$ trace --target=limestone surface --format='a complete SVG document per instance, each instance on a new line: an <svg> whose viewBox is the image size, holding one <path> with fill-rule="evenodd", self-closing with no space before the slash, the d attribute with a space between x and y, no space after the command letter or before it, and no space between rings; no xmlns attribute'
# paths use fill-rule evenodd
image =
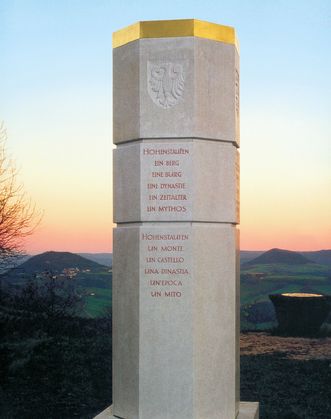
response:
<svg viewBox="0 0 331 419"><path fill-rule="evenodd" d="M239 221L239 60L237 43L203 36L175 36L171 31L177 23L162 22L162 33L172 33L166 37L145 37L135 30L142 25L133 25L129 31L121 32L121 40L114 49L113 94L113 140L117 147L114 153L114 220L117 224L114 233L113 270L113 398L112 416L127 419L229 419L258 417L252 405L243 405L239 412L239 233L237 225ZM218 26L205 24L204 30Z"/></svg>
<svg viewBox="0 0 331 419"><path fill-rule="evenodd" d="M116 228L114 237L113 296L114 345L113 366L113 393L115 414L124 418L153 418L158 416L161 409L166 417L182 419L198 417L204 418L235 417L239 395L239 334L239 318L235 314L238 303L239 289L238 233L236 227L230 224L190 223L148 223L141 225L122 225Z"/></svg>
<svg viewBox="0 0 331 419"><path fill-rule="evenodd" d="M115 144L140 139L161 139L198 138L229 142L239 146L239 57L235 45L194 37L171 37L173 38L141 39L113 49L113 82L113 138Z"/></svg>
<svg viewBox="0 0 331 419"><path fill-rule="evenodd" d="M239 223L239 154L237 150L232 144L205 140L185 139L174 142L168 140L148 141L136 141L119 146L114 152L114 182L116 186L114 190L114 221L118 223L156 221L182 221L219 222L235 224Z"/></svg>

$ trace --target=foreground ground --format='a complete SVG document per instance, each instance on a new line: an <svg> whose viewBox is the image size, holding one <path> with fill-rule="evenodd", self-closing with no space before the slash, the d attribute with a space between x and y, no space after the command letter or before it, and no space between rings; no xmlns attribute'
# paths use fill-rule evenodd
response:
<svg viewBox="0 0 331 419"><path fill-rule="evenodd" d="M12 318L7 316L0 319L1 340L0 345L0 419L70 419L75 418L90 419L111 403L111 319L86 319L72 318L48 320L34 317ZM331 419L331 338L321 339L308 339L276 337L266 333L247 333L241 335L241 401L260 401L260 419Z"/></svg>
<svg viewBox="0 0 331 419"><path fill-rule="evenodd" d="M266 333L247 333L241 335L241 400L254 401L260 401L260 419L331 419L331 338L319 339L310 339L272 336Z"/></svg>

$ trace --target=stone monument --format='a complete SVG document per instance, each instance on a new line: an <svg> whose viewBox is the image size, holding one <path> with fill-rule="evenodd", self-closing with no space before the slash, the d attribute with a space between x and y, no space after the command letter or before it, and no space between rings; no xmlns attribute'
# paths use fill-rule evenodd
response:
<svg viewBox="0 0 331 419"><path fill-rule="evenodd" d="M274 306L278 323L276 331L277 334L287 336L301 336L312 337L317 336L324 321L326 321L331 309L331 296L321 294L298 292L293 293L273 294L268 296L269 297Z"/></svg>
<svg viewBox="0 0 331 419"><path fill-rule="evenodd" d="M240 403L239 392L239 234L237 226L239 221L239 47L233 28L196 20L185 20L140 22L114 33L113 44L113 138L117 148L114 152L114 221L118 224L114 231L113 281L113 406L97 417L133 419L212 419L258 418L258 403Z"/></svg>

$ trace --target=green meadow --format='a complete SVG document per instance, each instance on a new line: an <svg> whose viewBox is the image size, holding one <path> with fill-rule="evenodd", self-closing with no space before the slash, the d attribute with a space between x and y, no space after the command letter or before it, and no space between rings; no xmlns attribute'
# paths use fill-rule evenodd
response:
<svg viewBox="0 0 331 419"><path fill-rule="evenodd" d="M93 318L98 317L102 317L107 314L107 309L111 309L111 305L112 295L111 288L102 288L93 287L84 289L85 298L85 304L84 311L88 317L92 317Z"/></svg>

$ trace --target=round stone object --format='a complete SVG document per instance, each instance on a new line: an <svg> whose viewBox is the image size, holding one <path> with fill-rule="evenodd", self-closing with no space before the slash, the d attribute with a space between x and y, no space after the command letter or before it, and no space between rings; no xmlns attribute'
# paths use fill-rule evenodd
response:
<svg viewBox="0 0 331 419"><path fill-rule="evenodd" d="M278 327L277 332L283 335L294 336L313 336L317 334L322 324L326 319L331 309L331 296L318 294L300 293L286 293L282 294L268 295L274 306L278 322Z"/></svg>

